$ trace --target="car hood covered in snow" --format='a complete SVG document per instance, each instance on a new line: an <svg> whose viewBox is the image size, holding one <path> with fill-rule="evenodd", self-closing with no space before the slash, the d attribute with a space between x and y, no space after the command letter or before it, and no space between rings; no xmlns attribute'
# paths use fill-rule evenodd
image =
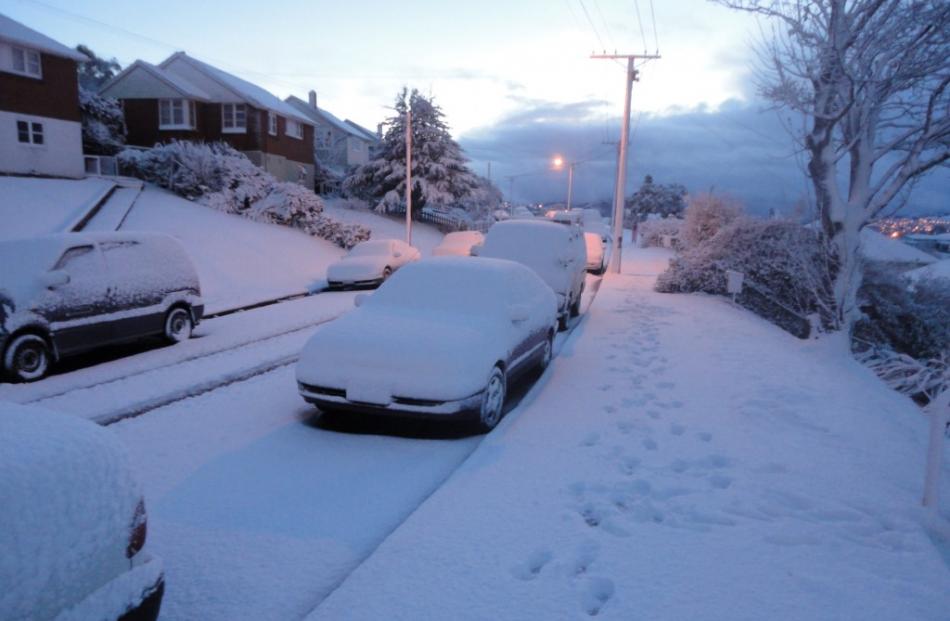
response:
<svg viewBox="0 0 950 621"><path fill-rule="evenodd" d="M483 389L494 364L509 353L510 346L487 339L485 335L494 331L475 318L430 314L422 318L385 309L360 308L321 328L306 345L297 366L298 381L323 387L358 391L370 388L376 395L381 391L393 396L438 400L455 400L470 396Z"/></svg>
<svg viewBox="0 0 950 621"><path fill-rule="evenodd" d="M381 277L383 271L387 264L387 257L365 256L363 257L348 257L332 264L327 268L327 280L332 281L344 281L367 280Z"/></svg>

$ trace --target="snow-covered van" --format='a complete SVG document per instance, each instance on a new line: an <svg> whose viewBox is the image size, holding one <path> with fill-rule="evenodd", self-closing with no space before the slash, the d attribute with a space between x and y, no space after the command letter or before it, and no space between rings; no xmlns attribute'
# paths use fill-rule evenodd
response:
<svg viewBox="0 0 950 621"><path fill-rule="evenodd" d="M0 618L5 621L88 620L153 621L158 617L164 586L163 564L146 549L146 514L141 488L135 480L125 451L115 434L81 418L28 406L0 402L0 521Z"/></svg>
<svg viewBox="0 0 950 621"><path fill-rule="evenodd" d="M579 315L582 292L584 288L587 258L585 241L581 229L575 226L566 226L549 221L537 220L511 220L494 224L488 231L483 245L473 248L473 254L482 257L505 259L521 263L533 269L557 294L559 328L567 329L569 318Z"/></svg>
<svg viewBox="0 0 950 621"><path fill-rule="evenodd" d="M104 345L129 341L151 336L162 336L172 344L190 338L193 327L201 320L204 308L197 273L182 245L170 236L154 233L66 233L27 239L0 241L0 345L2 370L15 380L30 381L42 378L56 360Z"/></svg>

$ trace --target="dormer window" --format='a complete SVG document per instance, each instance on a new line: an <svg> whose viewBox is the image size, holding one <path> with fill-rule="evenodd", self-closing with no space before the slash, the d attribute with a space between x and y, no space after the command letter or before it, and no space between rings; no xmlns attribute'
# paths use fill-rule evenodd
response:
<svg viewBox="0 0 950 621"><path fill-rule="evenodd" d="M270 135L274 136L278 136L278 129L277 114L273 112L268 112L268 130Z"/></svg>
<svg viewBox="0 0 950 621"><path fill-rule="evenodd" d="M298 121L289 118L286 120L285 133L289 136L298 139L302 139L304 135L303 125Z"/></svg>
<svg viewBox="0 0 950 621"><path fill-rule="evenodd" d="M196 118L194 101L183 99L159 99L159 130L187 130L194 129Z"/></svg>
<svg viewBox="0 0 950 621"><path fill-rule="evenodd" d="M42 78L42 73L41 54L37 51L32 49L15 46L11 46L11 68L14 73L36 78Z"/></svg>
<svg viewBox="0 0 950 621"><path fill-rule="evenodd" d="M222 104L222 133L246 133L246 108L244 104Z"/></svg>

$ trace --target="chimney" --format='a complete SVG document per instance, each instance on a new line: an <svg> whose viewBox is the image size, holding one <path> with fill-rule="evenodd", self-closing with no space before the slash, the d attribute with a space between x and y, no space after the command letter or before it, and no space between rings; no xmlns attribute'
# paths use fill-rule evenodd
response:
<svg viewBox="0 0 950 621"><path fill-rule="evenodd" d="M377 137L382 140L383 134L383 123L378 123L377 128Z"/></svg>
<svg viewBox="0 0 950 621"><path fill-rule="evenodd" d="M316 91L310 89L309 94L309 101L310 105L314 108L318 108L317 101L317 95Z"/></svg>

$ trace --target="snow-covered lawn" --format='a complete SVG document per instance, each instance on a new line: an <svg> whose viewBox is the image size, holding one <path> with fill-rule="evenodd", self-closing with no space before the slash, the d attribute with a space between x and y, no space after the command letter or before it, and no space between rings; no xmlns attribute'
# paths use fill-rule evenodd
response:
<svg viewBox="0 0 950 621"><path fill-rule="evenodd" d="M405 223L402 219L381 215L366 209L353 209L342 206L347 202L337 199L324 199L325 203L324 213L335 220L345 223L360 224L372 230L372 239L391 238L405 240ZM444 236L438 229L429 224L415 221L412 230L413 238L412 245L419 249L424 257L431 256L433 249L440 244Z"/></svg>
<svg viewBox="0 0 950 621"><path fill-rule="evenodd" d="M234 215L227 214L184 199L147 183L121 230L143 230L169 233L183 242L198 270L207 314L285 296L304 293L322 288L325 284L326 266L345 253L342 249L328 242L287 227L256 222Z"/></svg>
<svg viewBox="0 0 950 621"><path fill-rule="evenodd" d="M624 276L607 278L589 315L554 362L536 399L513 413L478 448L463 466L307 619L567 619L594 616L611 619L892 619L945 620L950 609L950 559L942 558L919 510L927 423L918 409L829 342L803 342L717 297L655 294L650 287L665 258L661 249L626 252ZM943 496L950 499L950 476L944 478Z"/></svg>
<svg viewBox="0 0 950 621"><path fill-rule="evenodd" d="M0 240L27 237L68 231L114 186L113 182L98 178L88 178L80 180L49 179L26 177L0 177Z"/></svg>

